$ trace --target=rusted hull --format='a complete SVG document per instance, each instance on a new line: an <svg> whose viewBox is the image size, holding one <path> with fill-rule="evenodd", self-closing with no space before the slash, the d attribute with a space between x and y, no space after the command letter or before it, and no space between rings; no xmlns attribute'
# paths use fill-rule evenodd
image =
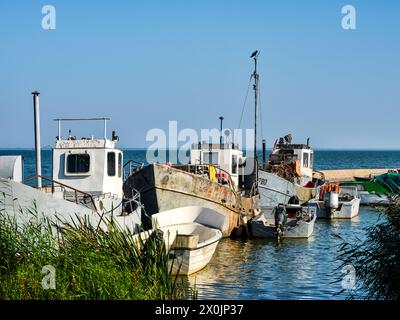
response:
<svg viewBox="0 0 400 320"><path fill-rule="evenodd" d="M149 216L155 213L186 206L203 206L217 211L229 217L229 227L222 231L224 236L229 236L234 229L246 223L244 216L249 218L254 216L254 212L253 207L257 207L257 203L252 199L241 197L228 187L212 181L206 178L183 171L169 166L158 164L153 164L130 176L124 184L124 192L126 196L130 195L134 189L139 191L141 195L141 201L144 206L145 211ZM146 227L150 227L148 217L143 217L144 223Z"/></svg>

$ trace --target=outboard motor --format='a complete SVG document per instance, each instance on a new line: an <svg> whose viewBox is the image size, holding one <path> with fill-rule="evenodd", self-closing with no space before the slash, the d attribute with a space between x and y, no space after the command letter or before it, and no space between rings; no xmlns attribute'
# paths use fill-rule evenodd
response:
<svg viewBox="0 0 400 320"><path fill-rule="evenodd" d="M284 230L284 225L286 224L287 220L287 215L286 210L284 204L279 204L275 209L274 220L275 218L275 224L277 235L279 238L281 236Z"/></svg>
<svg viewBox="0 0 400 320"><path fill-rule="evenodd" d="M294 195L295 196L291 196L288 201L288 204L296 204L296 205L300 204L300 200L299 200L298 196Z"/></svg>
<svg viewBox="0 0 400 320"><path fill-rule="evenodd" d="M331 190L333 191L326 192L324 196L324 203L328 213L329 213L329 219L333 213L339 208L339 193L335 190Z"/></svg>

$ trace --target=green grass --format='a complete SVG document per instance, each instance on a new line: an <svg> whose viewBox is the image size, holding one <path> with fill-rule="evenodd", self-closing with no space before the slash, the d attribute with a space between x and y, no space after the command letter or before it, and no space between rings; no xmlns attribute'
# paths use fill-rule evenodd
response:
<svg viewBox="0 0 400 320"><path fill-rule="evenodd" d="M21 225L0 210L0 299L4 300L37 299L98 299L184 299L196 297L192 289L183 287L177 282L177 278L169 276L168 263L168 254L165 249L164 243L157 233L152 233L146 241L136 238L127 232L123 232L112 222L108 222L108 231L98 230L81 219L74 225L56 226L45 219L34 218L32 222ZM55 267L55 289L43 289L41 280L47 275L41 271L46 264Z"/></svg>

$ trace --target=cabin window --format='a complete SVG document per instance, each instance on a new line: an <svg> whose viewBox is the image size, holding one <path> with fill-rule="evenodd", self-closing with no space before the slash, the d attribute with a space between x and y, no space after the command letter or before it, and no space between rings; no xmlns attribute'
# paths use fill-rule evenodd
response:
<svg viewBox="0 0 400 320"><path fill-rule="evenodd" d="M218 152L203 152L203 163L208 164L218 165Z"/></svg>
<svg viewBox="0 0 400 320"><path fill-rule="evenodd" d="M238 159L237 155L232 155L232 166L231 173L233 174L237 174L237 167L238 163L237 162L237 157Z"/></svg>
<svg viewBox="0 0 400 320"><path fill-rule="evenodd" d="M121 178L122 176L122 155L120 152L118 155L118 177Z"/></svg>
<svg viewBox="0 0 400 320"><path fill-rule="evenodd" d="M77 174L88 173L90 170L90 155L88 154L69 154L67 157L67 172L73 174Z"/></svg>
<svg viewBox="0 0 400 320"><path fill-rule="evenodd" d="M308 168L309 166L309 154L307 153L303 153L303 167Z"/></svg>
<svg viewBox="0 0 400 320"><path fill-rule="evenodd" d="M116 172L116 165L115 156L115 152L108 152L107 159L107 170L108 176L115 176Z"/></svg>
<svg viewBox="0 0 400 320"><path fill-rule="evenodd" d="M313 153L310 153L310 168L313 168Z"/></svg>
<svg viewBox="0 0 400 320"><path fill-rule="evenodd" d="M289 153L285 153L284 156L284 161L288 163L292 162L293 158L293 153L287 152Z"/></svg>

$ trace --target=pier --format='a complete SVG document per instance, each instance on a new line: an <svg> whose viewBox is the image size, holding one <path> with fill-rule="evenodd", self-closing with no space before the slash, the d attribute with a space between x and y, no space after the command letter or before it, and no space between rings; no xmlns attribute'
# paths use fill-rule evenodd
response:
<svg viewBox="0 0 400 320"><path fill-rule="evenodd" d="M388 168L379 169L349 169L327 170L322 170L314 173L314 177L319 178L322 174L327 182L342 182L353 181L355 176L356 177L366 178L372 175L378 175L386 173L391 170L398 170L400 169Z"/></svg>

